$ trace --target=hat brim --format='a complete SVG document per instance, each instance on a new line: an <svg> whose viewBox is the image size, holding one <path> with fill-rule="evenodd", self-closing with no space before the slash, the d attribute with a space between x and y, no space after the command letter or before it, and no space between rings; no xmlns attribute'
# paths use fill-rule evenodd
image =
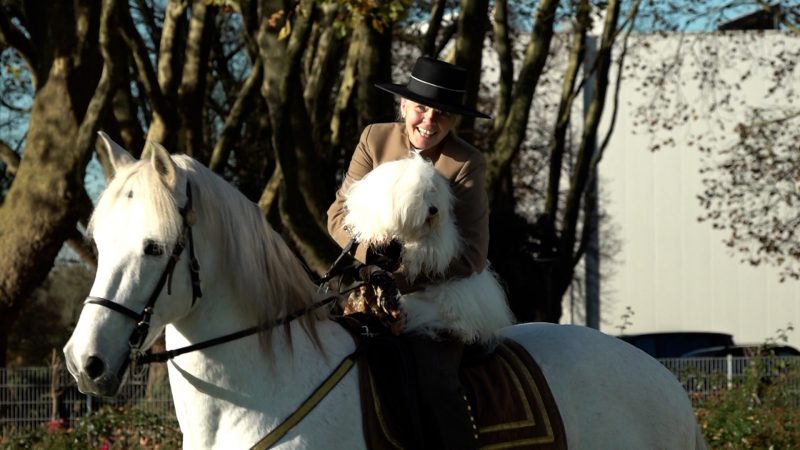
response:
<svg viewBox="0 0 800 450"><path fill-rule="evenodd" d="M375 87L385 91L424 105L452 113L479 118L491 119L491 116L476 110L456 105L448 104L439 102L411 91L404 85L389 83L376 83Z"/></svg>

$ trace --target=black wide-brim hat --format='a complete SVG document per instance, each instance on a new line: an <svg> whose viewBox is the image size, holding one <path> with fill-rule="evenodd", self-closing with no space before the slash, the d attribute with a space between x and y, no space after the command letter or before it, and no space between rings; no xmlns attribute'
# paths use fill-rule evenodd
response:
<svg viewBox="0 0 800 450"><path fill-rule="evenodd" d="M466 106L464 100L466 89L467 72L464 68L435 59L427 57L419 57L415 64L407 84L381 83L376 83L375 87L423 105L453 113L480 118L491 118L488 115Z"/></svg>

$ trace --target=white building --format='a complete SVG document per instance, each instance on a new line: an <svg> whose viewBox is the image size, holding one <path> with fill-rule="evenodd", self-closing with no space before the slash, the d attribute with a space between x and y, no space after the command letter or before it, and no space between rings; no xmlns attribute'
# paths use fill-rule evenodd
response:
<svg viewBox="0 0 800 450"><path fill-rule="evenodd" d="M702 191L701 152L688 144L692 134L719 137L719 146L735 142L734 124L744 120L744 107L723 114L721 123L710 120L711 114L692 120L690 125L663 131L675 140L675 146L655 152L648 150L654 138L633 125L635 108L649 101L649 95L635 90L639 83L623 82L616 128L600 166L601 196L609 201L604 206L619 229L618 236L622 244L613 276L603 279L602 330L615 335L627 306L635 311L625 332L629 334L664 331L711 331L731 333L736 343L760 343L777 336L777 330L792 326L800 328L800 282L793 280L779 282L779 269L763 265L756 267L739 262L741 257L723 244L725 234L697 220L704 213L696 196ZM772 31L759 34L743 50L740 33L693 35L698 43L688 47L686 35L642 35L635 37L628 60L655 64L676 51L681 40L687 61L701 62L712 55L702 53L712 46L716 51L714 58L722 59L721 77L735 84L746 70L752 70L752 76L741 82L740 94L749 106L800 108L786 92L800 92L800 68L787 78L787 90L770 96L766 93L772 67L742 60L743 51L763 57L777 57L781 49L800 46L800 37ZM680 93L668 93L699 101L701 112L703 99L709 92L701 92L698 79L691 76L696 67L684 67ZM799 329L789 333L789 344L800 349ZM629 71L626 78L643 75Z"/></svg>

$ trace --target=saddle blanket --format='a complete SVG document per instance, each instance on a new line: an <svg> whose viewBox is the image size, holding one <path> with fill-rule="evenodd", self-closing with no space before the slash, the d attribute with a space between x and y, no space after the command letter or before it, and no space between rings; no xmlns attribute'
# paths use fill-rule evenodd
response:
<svg viewBox="0 0 800 450"><path fill-rule="evenodd" d="M481 359L479 363L466 364L461 371L461 378L478 427L480 447L485 450L508 449L559 450L567 448L562 421L551 392L537 364L519 344L510 340L506 340L499 344L492 354ZM395 411L384 390L379 389L369 365L362 363L360 369L362 407L364 411L364 431L369 449L415 449L419 444L415 437L409 437L401 424L412 412L408 410Z"/></svg>

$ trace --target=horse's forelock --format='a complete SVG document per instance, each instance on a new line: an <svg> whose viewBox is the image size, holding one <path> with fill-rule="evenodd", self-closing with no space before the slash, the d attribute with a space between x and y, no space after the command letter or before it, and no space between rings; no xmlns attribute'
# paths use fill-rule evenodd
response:
<svg viewBox="0 0 800 450"><path fill-rule="evenodd" d="M135 223L138 228L149 230L153 235L148 237L170 242L175 240L180 232L180 217L174 194L158 179L158 174L148 162L139 162L117 172L101 195L94 210L87 231L88 236L92 236L97 225L101 223L110 229L122 230L131 225L131 220L124 212L131 202L135 202L140 207L145 209L142 217L146 223Z"/></svg>

